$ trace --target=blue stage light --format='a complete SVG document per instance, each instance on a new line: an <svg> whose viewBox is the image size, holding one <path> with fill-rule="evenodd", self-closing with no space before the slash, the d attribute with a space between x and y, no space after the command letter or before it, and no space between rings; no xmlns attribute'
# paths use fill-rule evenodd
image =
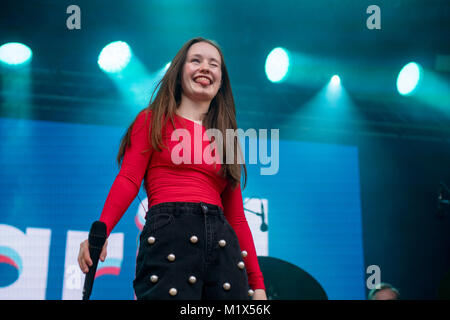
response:
<svg viewBox="0 0 450 320"><path fill-rule="evenodd" d="M16 66L27 63L31 60L32 56L32 50L27 46L21 43L15 42L10 42L0 46L0 61L5 64L12 66Z"/></svg>
<svg viewBox="0 0 450 320"><path fill-rule="evenodd" d="M109 44L103 48L99 55L98 60L98 64L100 68L104 71L108 73L118 73L122 71L126 67L130 61L132 53L130 48L127 43L120 41L116 41Z"/></svg>
<svg viewBox="0 0 450 320"><path fill-rule="evenodd" d="M272 82L280 82L284 80L289 70L289 54L287 50L279 47L272 50L267 57L265 65L265 70L267 78Z"/></svg>
<svg viewBox="0 0 450 320"><path fill-rule="evenodd" d="M331 79L331 81L330 81L332 86L339 86L341 81L339 76L337 75L333 75Z"/></svg>
<svg viewBox="0 0 450 320"><path fill-rule="evenodd" d="M419 82L420 78L421 68L418 64L414 62L410 62L403 67L399 73L397 80L397 88L398 92L402 95L409 95L413 93L417 86Z"/></svg>

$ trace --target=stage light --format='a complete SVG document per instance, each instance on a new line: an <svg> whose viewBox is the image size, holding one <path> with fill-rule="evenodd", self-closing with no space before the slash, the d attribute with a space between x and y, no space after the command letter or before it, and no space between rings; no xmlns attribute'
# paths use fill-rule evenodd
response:
<svg viewBox="0 0 450 320"><path fill-rule="evenodd" d="M281 82L286 76L289 70L289 64L290 64L288 51L280 47L277 47L271 51L267 57L265 65L265 70L267 78L272 82Z"/></svg>
<svg viewBox="0 0 450 320"><path fill-rule="evenodd" d="M12 66L16 66L27 63L31 60L32 56L32 50L27 46L23 44L16 42L10 42L0 46L0 61L5 64Z"/></svg>
<svg viewBox="0 0 450 320"><path fill-rule="evenodd" d="M108 73L118 73L122 71L126 67L130 61L131 57L131 50L127 43L120 41L116 41L109 44L103 48L99 55L98 60L98 64L100 68L104 71Z"/></svg>
<svg viewBox="0 0 450 320"><path fill-rule="evenodd" d="M339 86L340 84L340 77L337 75L333 75L330 82L332 86Z"/></svg>
<svg viewBox="0 0 450 320"><path fill-rule="evenodd" d="M339 76L337 75L333 75L330 79L329 83L326 87L326 97L328 105L332 106L334 107L339 105L342 104L342 91L341 80Z"/></svg>
<svg viewBox="0 0 450 320"><path fill-rule="evenodd" d="M417 86L419 82L420 78L421 68L418 64L414 62L410 62L403 67L399 73L397 80L397 88L398 92L402 95L409 95L413 93Z"/></svg>

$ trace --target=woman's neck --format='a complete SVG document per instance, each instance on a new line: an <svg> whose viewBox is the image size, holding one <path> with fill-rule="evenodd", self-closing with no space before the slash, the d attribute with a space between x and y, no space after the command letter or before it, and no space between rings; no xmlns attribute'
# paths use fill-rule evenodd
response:
<svg viewBox="0 0 450 320"><path fill-rule="evenodd" d="M210 101L194 101L183 95L182 96L181 102L176 111L177 114L183 117L191 120L197 122L202 122L205 115L208 112L210 104Z"/></svg>

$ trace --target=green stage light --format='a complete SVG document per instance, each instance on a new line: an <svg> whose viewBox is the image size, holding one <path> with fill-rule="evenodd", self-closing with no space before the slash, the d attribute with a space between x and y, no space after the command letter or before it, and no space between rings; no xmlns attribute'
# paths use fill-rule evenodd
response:
<svg viewBox="0 0 450 320"><path fill-rule="evenodd" d="M3 64L11 66L16 66L24 64L29 63L32 57L32 50L27 46L21 43L15 42L10 42L0 46L0 60Z"/></svg>
<svg viewBox="0 0 450 320"><path fill-rule="evenodd" d="M130 61L131 57L131 50L127 43L120 41L116 41L109 44L103 48L99 55L98 60L98 64L100 68L104 71L108 73L118 73L122 71L126 67Z"/></svg>
<svg viewBox="0 0 450 320"><path fill-rule="evenodd" d="M419 82L420 78L421 68L418 64L414 62L410 62L403 67L399 73L397 80L397 88L398 92L402 95L409 95L413 93L417 86Z"/></svg>
<svg viewBox="0 0 450 320"><path fill-rule="evenodd" d="M284 80L289 70L290 59L289 58L289 54L287 50L279 47L272 50L267 57L265 65L265 70L267 78L272 82L280 82Z"/></svg>

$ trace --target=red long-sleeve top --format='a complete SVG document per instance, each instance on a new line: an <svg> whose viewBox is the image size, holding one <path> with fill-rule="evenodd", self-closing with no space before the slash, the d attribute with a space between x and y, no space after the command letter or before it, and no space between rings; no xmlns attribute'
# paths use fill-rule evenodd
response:
<svg viewBox="0 0 450 320"><path fill-rule="evenodd" d="M241 250L247 251L247 255L244 259L248 276L250 289L265 289L263 276L258 263L256 252L251 232L244 213L242 194L240 184L234 189L226 179L217 174L221 167L220 163L214 164L202 157L204 149L209 147L210 141L203 141L202 137L206 130L204 126L175 114L174 121L177 131L180 140L172 141L171 136L174 130L170 120L162 129L163 142L168 148L164 148L160 151L154 150L150 142L149 133L151 122L151 110L145 109L137 115L131 131L131 144L127 147L120 170L113 183L106 200L99 220L106 224L108 236L136 197L138 193L143 179L148 198L148 207L165 202L203 202L217 205L222 208L225 216L237 235ZM192 161L172 160L171 155L174 147L178 148L175 153ZM194 144L194 140L203 142L200 147ZM204 154L212 154L208 150Z"/></svg>

